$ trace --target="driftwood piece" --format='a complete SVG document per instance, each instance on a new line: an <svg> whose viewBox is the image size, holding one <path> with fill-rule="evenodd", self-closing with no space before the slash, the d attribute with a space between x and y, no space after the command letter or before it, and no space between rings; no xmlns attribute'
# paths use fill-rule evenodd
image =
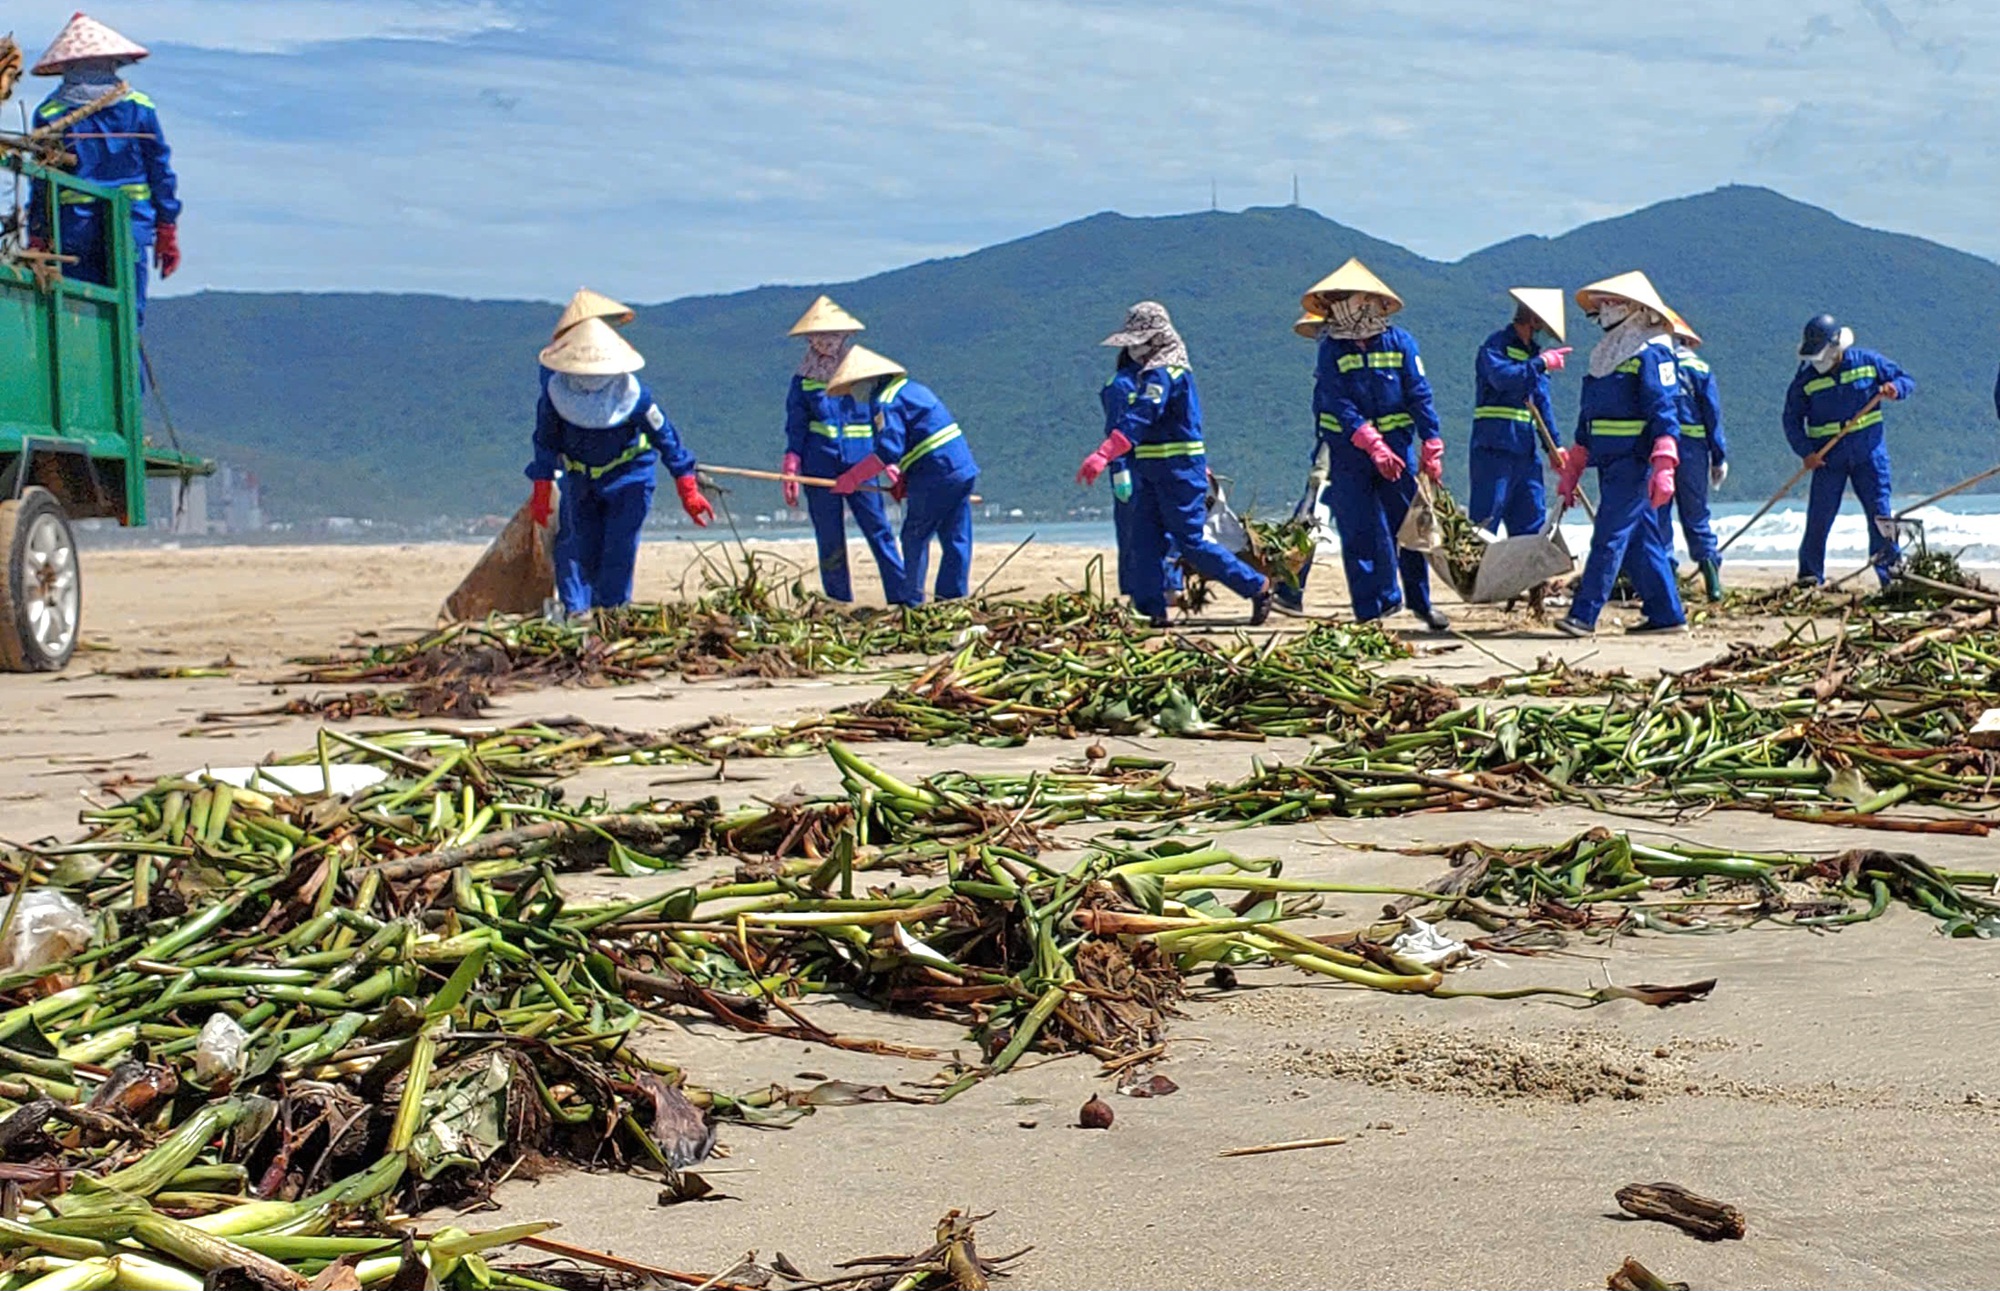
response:
<svg viewBox="0 0 2000 1291"><path fill-rule="evenodd" d="M1671 1224L1703 1240L1740 1240L1746 1232L1744 1215L1734 1206L1703 1197L1672 1183L1630 1184L1615 1193L1619 1207L1636 1217Z"/></svg>
<svg viewBox="0 0 2000 1291"><path fill-rule="evenodd" d="M1607 1279L1607 1291L1688 1291L1688 1283L1668 1281L1653 1273L1637 1260L1629 1257Z"/></svg>

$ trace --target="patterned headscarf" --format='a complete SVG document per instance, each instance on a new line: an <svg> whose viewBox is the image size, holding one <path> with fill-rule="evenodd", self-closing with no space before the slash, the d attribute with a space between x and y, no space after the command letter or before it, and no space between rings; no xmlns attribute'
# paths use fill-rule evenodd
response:
<svg viewBox="0 0 2000 1291"><path fill-rule="evenodd" d="M829 380L856 341L853 333L813 333L806 336L807 348L797 371L798 375L806 380L824 382Z"/></svg>
<svg viewBox="0 0 2000 1291"><path fill-rule="evenodd" d="M1636 355L1655 339L1663 340L1671 347L1666 321L1652 310L1633 302L1615 298L1605 298L1595 316L1606 333L1590 353L1589 376L1601 378L1610 375L1619 365Z"/></svg>
<svg viewBox="0 0 2000 1291"><path fill-rule="evenodd" d="M1326 322L1321 333L1336 339L1357 341L1371 339L1382 334L1389 327L1383 301L1367 292L1351 292L1341 297L1327 302Z"/></svg>
<svg viewBox="0 0 2000 1291"><path fill-rule="evenodd" d="M1141 370L1168 367L1190 368L1191 364L1185 344L1173 325L1165 307L1155 301L1141 301L1131 307L1120 330L1104 340L1101 344L1124 348Z"/></svg>

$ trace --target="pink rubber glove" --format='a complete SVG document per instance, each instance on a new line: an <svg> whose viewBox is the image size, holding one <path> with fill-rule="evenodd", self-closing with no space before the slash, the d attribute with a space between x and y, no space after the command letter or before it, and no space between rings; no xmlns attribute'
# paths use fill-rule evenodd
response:
<svg viewBox="0 0 2000 1291"><path fill-rule="evenodd" d="M906 500L906 484L904 476L898 467L890 464L886 469L885 473L889 481L889 494L895 501L902 502Z"/></svg>
<svg viewBox="0 0 2000 1291"><path fill-rule="evenodd" d="M1133 445L1121 432L1113 431L1103 442L1084 459L1076 476L1077 481L1086 486L1092 485L1109 467L1112 461L1130 451Z"/></svg>
<svg viewBox="0 0 2000 1291"><path fill-rule="evenodd" d="M1444 469L1444 446L1441 437L1424 440L1420 450L1420 472L1435 483L1441 483Z"/></svg>
<svg viewBox="0 0 2000 1291"><path fill-rule="evenodd" d="M707 527L715 517L713 507L702 494L696 477L692 474L676 478L675 483L684 511L697 527Z"/></svg>
<svg viewBox="0 0 2000 1291"><path fill-rule="evenodd" d="M799 504L801 496L801 486L796 480L787 480L782 483L783 498L787 508L796 508ZM781 473L790 476L801 475L803 466L801 455L794 453L786 453L782 460Z"/></svg>
<svg viewBox="0 0 2000 1291"><path fill-rule="evenodd" d="M1589 463L1589 449L1582 445L1571 445L1560 453L1557 490L1559 499L1565 507L1576 505L1578 487L1582 476Z"/></svg>
<svg viewBox="0 0 2000 1291"><path fill-rule="evenodd" d="M1650 505L1656 508L1664 505L1675 497L1677 481L1676 477L1678 460L1677 442L1671 436L1661 436L1654 441L1650 460L1652 469L1648 484L1648 498Z"/></svg>
<svg viewBox="0 0 2000 1291"><path fill-rule="evenodd" d="M1369 456L1380 476L1391 483L1399 480L1405 472L1406 464L1403 458L1387 446L1378 430L1371 423L1365 423L1351 434L1354 445Z"/></svg>
<svg viewBox="0 0 2000 1291"><path fill-rule="evenodd" d="M868 483L881 471L880 464L871 457L848 469L838 476L832 491L836 495L844 496L854 494L861 485Z"/></svg>
<svg viewBox="0 0 2000 1291"><path fill-rule="evenodd" d="M553 514L553 482L549 480L534 480L532 484L529 510L531 520L537 527L548 527Z"/></svg>
<svg viewBox="0 0 2000 1291"><path fill-rule="evenodd" d="M1569 355L1572 351L1571 347L1560 347L1543 351L1539 357L1543 360L1544 372L1559 372L1564 370Z"/></svg>

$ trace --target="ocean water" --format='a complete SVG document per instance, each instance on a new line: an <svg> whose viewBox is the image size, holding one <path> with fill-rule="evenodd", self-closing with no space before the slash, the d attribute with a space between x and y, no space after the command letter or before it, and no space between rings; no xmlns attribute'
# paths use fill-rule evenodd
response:
<svg viewBox="0 0 2000 1291"><path fill-rule="evenodd" d="M2000 495L1959 496L1919 510L1910 518L1922 522L1925 541L1932 550L1956 553L1968 564L2000 566ZM1113 525L1107 521L983 521L976 523L975 539L982 546L1012 547L1033 533L1036 544L1115 548ZM1795 561L1807 514L1803 500L1778 505L1729 548L1725 561L1789 564ZM1866 563L1867 528L1856 504L1849 497L1833 527L1828 544L1829 566ZM1728 541L1762 502L1733 502L1714 506L1711 521L1719 540ZM1579 556L1589 548L1590 524L1575 512L1576 520L1564 522L1565 539ZM745 533L756 540L812 540L810 528L759 528ZM715 541L715 529L697 534L677 530L657 536L660 540ZM1913 493L1894 502L1900 508L1925 496ZM1684 559L1685 547L1675 520L1676 548ZM1322 552L1328 559L1338 553L1337 544L1327 543Z"/></svg>
<svg viewBox="0 0 2000 1291"><path fill-rule="evenodd" d="M1924 541L1931 550L1952 553L1968 564L2000 565L2000 495L1973 495L1952 498L1914 512L1910 519L1921 523ZM1795 560L1805 526L1806 510L1803 499L1778 505L1727 550L1725 561L1789 564ZM1868 549L1867 523L1850 496L1837 518L1828 539L1828 566L1865 563ZM1750 502L1715 506L1711 522L1719 541L1729 541L1762 503ZM1589 523L1570 524L1566 519L1563 532L1573 551L1581 553L1589 546ZM1677 550L1685 558L1686 550L1677 517L1674 526ZM1892 503L1899 510L1925 495L1913 494Z"/></svg>

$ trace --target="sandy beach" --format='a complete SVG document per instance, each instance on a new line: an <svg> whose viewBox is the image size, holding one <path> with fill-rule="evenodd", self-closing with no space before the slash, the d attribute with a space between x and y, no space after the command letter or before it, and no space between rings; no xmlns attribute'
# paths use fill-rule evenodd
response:
<svg viewBox="0 0 2000 1291"><path fill-rule="evenodd" d="M1181 1087L1168 1099L1124 1098L1089 1058L1035 1059L945 1105L826 1108L785 1131L723 1127L724 1158L704 1171L727 1200L660 1208L655 1178L573 1172L502 1186L480 1223L554 1217L565 1240L676 1269L718 1271L752 1249L826 1276L841 1258L919 1248L946 1208L996 1212L979 1234L989 1254L1033 1246L1010 1285L1020 1287L1599 1286L1626 1256L1697 1287L1982 1287L2000 1281L2000 1241L1989 1229L2000 1191L2000 1021L1991 1005L2000 959L1986 942L1940 938L1935 921L1895 909L1880 921L1828 935L1765 926L1727 935L1646 935L1487 964L1467 975L1474 986L1720 981L1711 999L1673 1009L1385 996L1260 970L1227 991L1198 978L1159 1070ZM289 694L287 659L424 630L478 549L443 546L91 551L85 562L85 650L63 676L0 676L0 840L72 835L80 808L161 776L309 748L316 723L295 717L203 727L202 714L266 707ZM1597 824L1657 835L1659 826L1566 809L1460 812L1236 831L1225 842L1240 854L1283 857L1286 874L1418 887L1443 870L1442 860L1371 849L1457 841L1557 840ZM1703 662L1733 642L1775 640L1779 621L1734 619L1670 639L1624 637L1608 620L1598 639L1574 642L1490 608L1461 611L1440 598L1471 638L1411 635L1420 654L1389 669L1463 684L1552 656L1644 675ZM660 729L717 714L768 721L878 694L881 681L845 676L801 681L648 684L506 695L490 720L571 715L630 729ZM928 1080L936 1065L756 1039L689 1020L648 1031L639 1042L711 1089L747 1090L809 1072L868 1084ZM1935 864L1992 868L1990 839L1877 835L1723 811L1677 825L1670 836L1739 848L1834 852L1861 845L1914 851ZM1618 1219L1615 1190L1666 1179L1738 1205L1749 1219L1746 1240L1707 1245L1667 1227ZM1080 745L1038 740L1019 749L873 746L887 770L1047 768ZM1120 742L1175 761L1189 783L1243 776L1253 757L1298 757L1305 745L1146 739ZM825 759L732 763L726 779L687 790L736 802L839 783ZM807 1015L839 1033L910 1040L975 1054L957 1028L815 999ZM1081 586L1091 551L1030 545L992 583L1029 594ZM675 599L698 584L702 548L669 542L642 551L639 599ZM671 793L659 768L590 771L586 788L618 803ZM105 674L146 665L204 665L227 658L241 666L225 677L145 682ZM1323 1136L1347 1141L1314 1151L1219 1160L1227 1148ZM1077 1107L1094 1092L1114 1103L1117 1125L1103 1134L1073 1129ZM1342 601L1335 567L1316 581L1309 608L1332 615ZM984 544L972 577L984 580L1011 544ZM661 881L583 877L582 894ZM1376 912L1357 897L1333 926L1363 923ZM807 549L784 543L767 550L796 566Z"/></svg>

